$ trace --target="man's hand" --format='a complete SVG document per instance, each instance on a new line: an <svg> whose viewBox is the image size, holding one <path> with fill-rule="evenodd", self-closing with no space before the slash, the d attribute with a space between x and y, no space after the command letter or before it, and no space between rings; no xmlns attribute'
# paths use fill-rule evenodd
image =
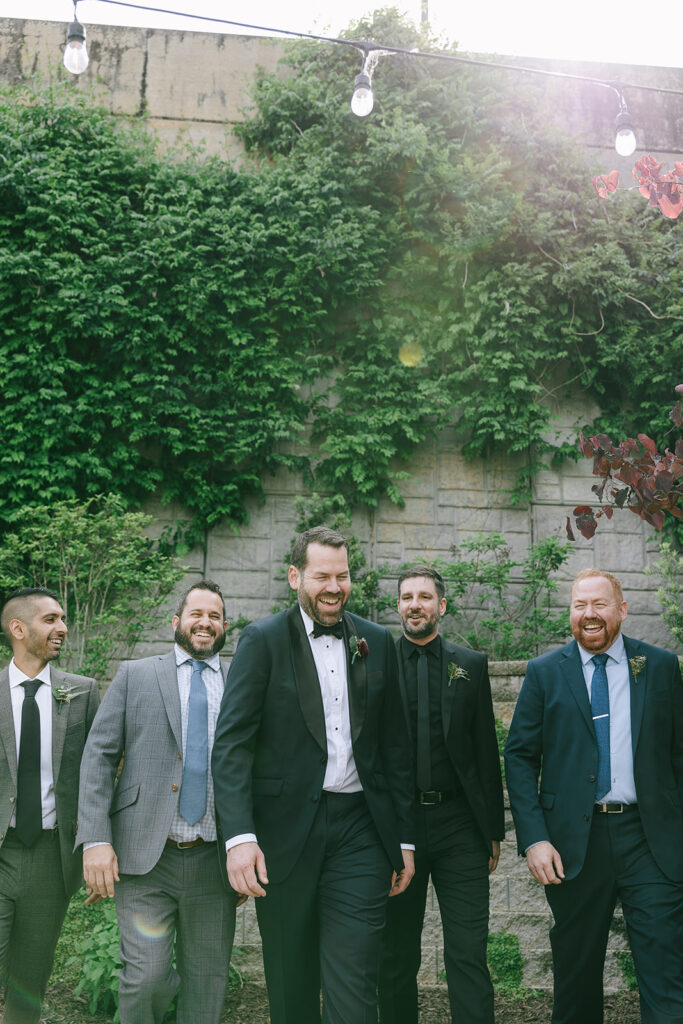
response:
<svg viewBox="0 0 683 1024"><path fill-rule="evenodd" d="M411 880L414 874L415 869L414 864L414 851L409 849L402 849L404 868L399 874L393 872L390 892L388 896L394 896L404 892Z"/></svg>
<svg viewBox="0 0 683 1024"><path fill-rule="evenodd" d="M500 842L492 839L492 855L489 859L488 866L489 874L491 874L495 871L499 861L500 853Z"/></svg>
<svg viewBox="0 0 683 1024"><path fill-rule="evenodd" d="M107 897L114 898L114 883L119 881L117 857L111 844L100 844L83 851L83 868L86 890L88 894L98 898ZM89 903L94 903L98 900L93 898Z"/></svg>
<svg viewBox="0 0 683 1024"><path fill-rule="evenodd" d="M548 841L542 841L529 848L526 853L527 864L531 873L536 880L543 885L554 884L560 884L564 877L564 870L559 852Z"/></svg>
<svg viewBox="0 0 683 1024"><path fill-rule="evenodd" d="M266 895L266 891L259 882L268 885L268 879L264 854L256 842L245 842L230 848L227 853L227 869L230 885L236 892L257 897Z"/></svg>

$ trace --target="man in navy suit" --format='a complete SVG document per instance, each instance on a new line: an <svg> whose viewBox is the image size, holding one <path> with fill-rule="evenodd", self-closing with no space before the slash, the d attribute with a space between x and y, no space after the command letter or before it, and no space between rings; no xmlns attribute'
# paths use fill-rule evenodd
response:
<svg viewBox="0 0 683 1024"><path fill-rule="evenodd" d="M337 532L319 526L296 538L288 578L299 599L290 609L250 625L243 631L230 671L216 730L212 761L217 812L226 841L228 875L233 889L256 898L272 1024L317 1024L320 1020L320 987L323 993L323 1020L328 1024L377 1024L377 969L388 894L403 892L413 874L414 788L408 732L399 694L395 648L389 630L344 611L351 590L347 541Z"/></svg>
<svg viewBox="0 0 683 1024"><path fill-rule="evenodd" d="M608 933L617 896L622 902L639 987L642 1019L645 1024L683 1024L683 687L678 659L670 652L623 636L620 629L628 611L618 579L599 569L580 572L572 586L570 620L575 642L530 661L510 730L505 757L507 783L520 852L525 854L532 875L543 885L555 921L550 933L555 982L553 1024L599 1024L603 1019L602 977Z"/></svg>

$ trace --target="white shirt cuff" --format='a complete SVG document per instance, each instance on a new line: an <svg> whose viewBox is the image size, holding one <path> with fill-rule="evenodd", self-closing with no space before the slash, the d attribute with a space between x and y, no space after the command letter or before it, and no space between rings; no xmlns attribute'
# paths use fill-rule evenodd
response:
<svg viewBox="0 0 683 1024"><path fill-rule="evenodd" d="M257 842L257 838L255 834L248 833L235 836L225 842L225 847L226 853L232 848L238 845L249 842Z"/></svg>

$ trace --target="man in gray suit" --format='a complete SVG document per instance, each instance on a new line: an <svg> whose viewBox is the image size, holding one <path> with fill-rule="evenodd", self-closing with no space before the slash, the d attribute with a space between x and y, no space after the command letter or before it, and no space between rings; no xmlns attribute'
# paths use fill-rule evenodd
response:
<svg viewBox="0 0 683 1024"><path fill-rule="evenodd" d="M178 992L177 1024L218 1024L225 995L235 921L235 894L228 888L223 856L219 851L209 760L226 674L217 655L225 643L226 618L223 599L217 584L203 580L186 591L173 618L176 645L171 653L122 664L104 697L85 750L81 770L77 843L83 844L85 884L96 896L114 896L121 935L120 1024L159 1024ZM123 755L123 763L118 784L115 777Z"/></svg>
<svg viewBox="0 0 683 1024"><path fill-rule="evenodd" d="M60 655L67 632L65 616L56 594L44 588L26 588L10 593L2 609L2 628L14 654L10 662L0 673L0 974L6 987L4 1024L37 1024L59 934L70 897L78 889L82 878L81 856L72 852L76 828L78 771L85 740L100 700L95 679L61 672L49 664Z"/></svg>

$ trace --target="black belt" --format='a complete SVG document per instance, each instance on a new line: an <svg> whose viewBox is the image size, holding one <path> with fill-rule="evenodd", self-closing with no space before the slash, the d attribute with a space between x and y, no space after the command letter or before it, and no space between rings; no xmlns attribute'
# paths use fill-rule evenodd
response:
<svg viewBox="0 0 683 1024"><path fill-rule="evenodd" d="M608 803L594 804L594 814L622 814L633 810L633 811L637 810L637 804L630 804L615 802Z"/></svg>
<svg viewBox="0 0 683 1024"><path fill-rule="evenodd" d="M206 842L203 838L199 837L191 841L177 841L167 837L166 844L181 850L190 849L201 845Z"/></svg>
<svg viewBox="0 0 683 1024"><path fill-rule="evenodd" d="M444 791L418 791L418 801L421 806L436 806L447 800L452 799L455 795L455 790L446 790Z"/></svg>

